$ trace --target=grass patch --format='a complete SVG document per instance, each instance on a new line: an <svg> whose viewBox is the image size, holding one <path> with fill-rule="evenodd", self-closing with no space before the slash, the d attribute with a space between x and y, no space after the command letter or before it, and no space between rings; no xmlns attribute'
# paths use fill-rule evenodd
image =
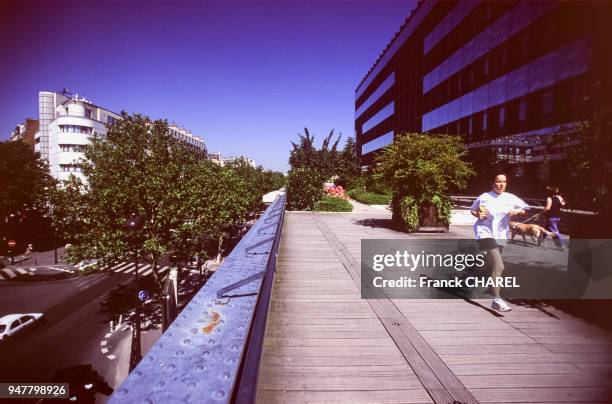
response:
<svg viewBox="0 0 612 404"><path fill-rule="evenodd" d="M386 195L373 193L358 189L353 189L348 191L348 195L353 199L357 200L359 202L370 205L390 205L391 195Z"/></svg>
<svg viewBox="0 0 612 404"><path fill-rule="evenodd" d="M315 204L314 209L315 211L326 212L352 212L352 206L350 202L344 199L337 197L325 196Z"/></svg>

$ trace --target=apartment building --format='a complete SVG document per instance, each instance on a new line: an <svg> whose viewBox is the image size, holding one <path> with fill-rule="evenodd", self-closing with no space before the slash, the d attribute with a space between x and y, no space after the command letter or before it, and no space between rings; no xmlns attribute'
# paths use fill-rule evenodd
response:
<svg viewBox="0 0 612 404"><path fill-rule="evenodd" d="M398 134L408 132L448 133L462 136L470 149L488 150L509 164L513 176L546 179L554 172L560 170L569 148L575 146L575 126L586 114L580 103L590 83L610 71L610 53L606 46L610 36L612 2L550 1L483 1L473 0L451 1L421 0L357 87L355 95L355 128L358 150L364 165L370 165L378 151L392 142Z"/></svg>
<svg viewBox="0 0 612 404"><path fill-rule="evenodd" d="M81 164L84 158L83 147L87 145L94 134L103 135L107 134L107 125L112 125L121 119L121 115L96 105L77 94L72 94L67 88L60 93L43 91L39 93L39 131L34 135L35 149L48 162L52 177L61 180L67 180L71 174L84 179L81 170ZM206 146L203 140L173 123L169 128L170 134L188 147L201 152L206 156Z"/></svg>

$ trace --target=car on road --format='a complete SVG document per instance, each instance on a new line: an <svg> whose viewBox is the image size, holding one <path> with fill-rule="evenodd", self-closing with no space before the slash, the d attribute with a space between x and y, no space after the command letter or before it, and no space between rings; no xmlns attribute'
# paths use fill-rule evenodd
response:
<svg viewBox="0 0 612 404"><path fill-rule="evenodd" d="M98 263L98 259L85 259L87 260L83 260L78 264L78 268L79 272L81 272L90 269L92 270L97 269Z"/></svg>
<svg viewBox="0 0 612 404"><path fill-rule="evenodd" d="M0 341L5 341L10 338L11 338L29 328L39 321L43 318L43 313L26 313L22 314L12 314L6 315L0 318Z"/></svg>

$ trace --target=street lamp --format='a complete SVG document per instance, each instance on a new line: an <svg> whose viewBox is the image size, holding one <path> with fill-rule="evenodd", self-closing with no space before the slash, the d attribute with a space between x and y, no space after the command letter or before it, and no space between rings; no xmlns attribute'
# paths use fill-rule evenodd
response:
<svg viewBox="0 0 612 404"><path fill-rule="evenodd" d="M132 343L130 359L130 371L133 370L142 358L141 349L141 340L140 336L141 328L141 313L139 300L137 300L135 327L132 339ZM135 260L135 274L137 287L138 289L138 282L139 278L138 271L138 237L137 233L141 226L141 222L137 214L133 213L126 221L125 225L128 230L133 233Z"/></svg>
<svg viewBox="0 0 612 404"><path fill-rule="evenodd" d="M51 233L53 248L54 246L54 263L56 264L58 263L57 248L56 232L55 229L53 222L53 204L49 203L49 201L47 201L47 205L49 210L49 217L51 221L51 225L52 235ZM45 192L47 192L51 189L48 187L44 187Z"/></svg>
<svg viewBox="0 0 612 404"><path fill-rule="evenodd" d="M139 217L133 212L126 222L126 228L133 233L135 254L135 263L136 269L135 267L136 280L138 281L139 278L138 273L138 240L137 231L141 228L141 223Z"/></svg>

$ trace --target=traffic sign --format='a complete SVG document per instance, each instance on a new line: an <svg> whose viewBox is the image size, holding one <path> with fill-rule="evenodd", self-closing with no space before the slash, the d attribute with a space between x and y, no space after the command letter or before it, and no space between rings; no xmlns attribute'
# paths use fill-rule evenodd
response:
<svg viewBox="0 0 612 404"><path fill-rule="evenodd" d="M140 292L139 290L138 297L139 299L144 302L144 301L148 300L150 296L149 292L145 290L141 290Z"/></svg>
<svg viewBox="0 0 612 404"><path fill-rule="evenodd" d="M16 244L17 244L15 240L9 240L7 243L8 247L12 247L11 248L16 246Z"/></svg>

